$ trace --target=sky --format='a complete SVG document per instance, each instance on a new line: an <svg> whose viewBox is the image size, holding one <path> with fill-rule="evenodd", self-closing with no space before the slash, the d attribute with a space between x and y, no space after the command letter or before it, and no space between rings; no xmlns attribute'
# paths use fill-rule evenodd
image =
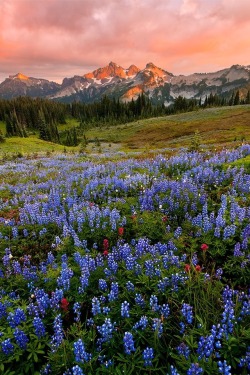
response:
<svg viewBox="0 0 250 375"><path fill-rule="evenodd" d="M250 65L250 0L0 0L0 82L10 75L20 72L28 76L48 79L61 83L63 78L87 73L107 65L111 60L126 69L133 63L142 70L149 61L175 75L199 72L211 72L229 67L234 64Z"/></svg>

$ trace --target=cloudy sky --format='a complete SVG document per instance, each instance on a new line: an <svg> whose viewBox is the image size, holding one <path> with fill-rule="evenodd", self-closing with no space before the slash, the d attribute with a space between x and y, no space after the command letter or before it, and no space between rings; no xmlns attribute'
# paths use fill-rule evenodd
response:
<svg viewBox="0 0 250 375"><path fill-rule="evenodd" d="M195 72L209 72L225 68L235 64L250 65L250 0L0 0L0 81L12 74L19 72L34 77L45 78L59 82L65 77L70 77L76 74L81 75L100 67L104 66L113 61L125 68L133 64L143 69L148 61L175 74L187 74Z"/></svg>

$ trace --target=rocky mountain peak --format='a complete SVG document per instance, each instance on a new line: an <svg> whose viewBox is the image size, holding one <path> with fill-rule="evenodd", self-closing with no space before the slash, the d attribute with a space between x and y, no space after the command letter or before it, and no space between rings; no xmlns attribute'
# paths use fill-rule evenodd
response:
<svg viewBox="0 0 250 375"><path fill-rule="evenodd" d="M23 80L25 81L29 79L29 77L19 72L20 73L18 73L15 75L10 75L9 78L12 79L16 79Z"/></svg>
<svg viewBox="0 0 250 375"><path fill-rule="evenodd" d="M127 75L129 76L133 76L137 74L140 70L139 68L132 64L127 70Z"/></svg>
<svg viewBox="0 0 250 375"><path fill-rule="evenodd" d="M110 61L109 66L115 68L119 68L120 66L114 62L112 61Z"/></svg>
<svg viewBox="0 0 250 375"><path fill-rule="evenodd" d="M108 65L102 68L97 69L90 73L85 74L84 77L87 78L93 79L94 78L98 80L100 80L111 77L117 77L124 78L126 77L126 73L124 69L122 67L111 61Z"/></svg>
<svg viewBox="0 0 250 375"><path fill-rule="evenodd" d="M146 69L150 69L148 70L153 69L157 68L157 66L151 62L150 62L146 64Z"/></svg>
<svg viewBox="0 0 250 375"><path fill-rule="evenodd" d="M161 77L168 75L172 75L170 74L166 71L161 68L157 67L156 65L151 62L149 63L147 63L146 68L145 67L144 71L149 71L158 76Z"/></svg>

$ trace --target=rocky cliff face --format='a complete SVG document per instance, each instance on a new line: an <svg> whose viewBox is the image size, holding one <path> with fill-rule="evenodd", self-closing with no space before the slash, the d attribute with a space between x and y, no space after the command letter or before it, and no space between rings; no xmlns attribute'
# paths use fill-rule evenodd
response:
<svg viewBox="0 0 250 375"><path fill-rule="evenodd" d="M119 98L124 101L135 99L143 92L156 103L161 103L170 104L176 97L180 95L187 98L204 98L212 92L213 94L228 95L234 90L239 89L243 90L250 85L250 66L233 65L232 67L211 73L196 73L186 76L182 75L176 76L166 70L156 66L152 63L148 63L144 69L140 69L132 64L127 70L111 61L107 66L93 71L82 76L75 76L71 78L65 78L61 85L43 79L39 79L28 77L20 73L10 77L0 84L0 97L5 98L10 98L22 95L27 95L35 97L47 97L53 99L57 99L69 102L76 100L91 102L98 100L104 95Z"/></svg>

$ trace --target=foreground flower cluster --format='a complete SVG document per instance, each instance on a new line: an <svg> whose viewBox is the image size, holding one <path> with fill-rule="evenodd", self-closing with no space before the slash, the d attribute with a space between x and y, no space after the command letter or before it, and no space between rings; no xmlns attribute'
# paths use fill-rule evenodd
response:
<svg viewBox="0 0 250 375"><path fill-rule="evenodd" d="M250 154L250 145L244 145L235 150L224 150L218 153L182 153L168 159L162 155L150 159L97 162L87 161L75 156L22 160L0 166L0 177L3 182L0 187L0 372L6 374L153 374L178 375L187 374L248 374L250 370L250 257L249 253L250 221L250 176L245 169L235 166L233 162Z"/></svg>

